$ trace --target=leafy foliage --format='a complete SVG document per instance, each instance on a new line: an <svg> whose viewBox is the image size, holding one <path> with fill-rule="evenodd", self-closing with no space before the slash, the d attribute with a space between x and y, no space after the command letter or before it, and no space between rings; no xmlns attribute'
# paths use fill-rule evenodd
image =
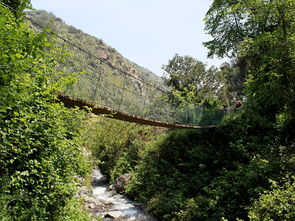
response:
<svg viewBox="0 0 295 221"><path fill-rule="evenodd" d="M0 46L1 50L0 59L0 91L1 95L0 106L0 203L1 218L5 220L61 220L73 220L75 214L80 214L75 220L86 220L88 216L82 211L78 202L74 195L76 191L75 182L75 175L84 176L88 171L89 166L86 162L80 150L80 142L77 136L82 114L74 110L68 110L56 101L57 92L61 90L66 84L72 81L72 77L56 71L55 67L61 55L59 48L54 46L54 41L49 41L45 33L38 34L31 31L29 27L20 20L16 19L6 7L0 5Z"/></svg>
<svg viewBox="0 0 295 221"><path fill-rule="evenodd" d="M174 118L176 122L180 123L196 125L218 125L223 116L232 112L235 110L235 104L238 98L243 96L243 84L245 81L244 73L241 69L239 60L231 63L233 64L225 63L218 69L213 66L207 69L205 64L189 56L180 56L176 54L163 68L166 72L166 76L164 79L164 83L170 88L162 95L160 102L170 104L170 115L169 112L169 108L165 108L163 104L160 108L165 109L166 113ZM155 109L160 113L157 103L156 101L154 104Z"/></svg>
<svg viewBox="0 0 295 221"><path fill-rule="evenodd" d="M257 111L262 114L267 113L270 120L275 120L278 115L282 114L293 115L294 111L294 49L294 17L295 6L294 1L286 0L263 1L263 0L236 1L226 0L215 0L207 14L206 21L206 28L209 34L213 35L213 40L204 44L210 49L210 55L215 54L222 57L227 54L233 54L240 57L247 62L246 81L246 95L250 104L252 105L253 111Z"/></svg>
<svg viewBox="0 0 295 221"><path fill-rule="evenodd" d="M249 214L250 220L257 221L262 221L283 220L290 221L295 219L295 186L294 182L290 184L290 181L286 181L281 187L275 182L273 182L273 189L265 192L261 195L259 199L255 201L250 210Z"/></svg>
<svg viewBox="0 0 295 221"><path fill-rule="evenodd" d="M30 0L1 0L0 3L2 3L9 8L16 18L21 19L23 17L24 13L24 9L26 9L30 7L31 5Z"/></svg>
<svg viewBox="0 0 295 221"><path fill-rule="evenodd" d="M153 142L142 152L140 161L133 172L133 179L128 189L129 194L146 203L149 209L165 220L218 220L225 217L232 221L238 218L247 219L247 208L251 203L251 199L257 198L262 191L269 188L268 179L279 179L287 172L292 173L292 160L282 160L286 157L280 154L280 146L272 136L276 133L272 128L263 118L243 114L235 119L228 119L219 130L197 131L175 131L161 137L159 141ZM291 150L292 146L286 148Z"/></svg>
<svg viewBox="0 0 295 221"><path fill-rule="evenodd" d="M112 182L122 174L130 173L138 162L140 153L145 147L145 143L153 139L156 139L156 135L160 133L164 130L155 128L133 124L105 118L90 119L85 125L83 132L83 139L86 147L93 152L92 154L102 172L108 175Z"/></svg>
<svg viewBox="0 0 295 221"><path fill-rule="evenodd" d="M163 68L165 70L167 77L165 84L171 88L171 92L167 94L169 102L179 105L190 104L193 106L198 106L211 99L214 99L220 83L217 78L217 71L212 66L208 71L203 63L189 56L185 56L183 57L176 54Z"/></svg>
<svg viewBox="0 0 295 221"><path fill-rule="evenodd" d="M236 101L237 98L243 98L245 95L244 91L245 75L245 71L243 68L244 65L242 60L236 59L229 63L223 63L220 67L219 73L220 79L219 81L222 82L222 86L220 90L219 91L218 96L219 102L221 102L222 103L224 107L229 107L233 106Z"/></svg>

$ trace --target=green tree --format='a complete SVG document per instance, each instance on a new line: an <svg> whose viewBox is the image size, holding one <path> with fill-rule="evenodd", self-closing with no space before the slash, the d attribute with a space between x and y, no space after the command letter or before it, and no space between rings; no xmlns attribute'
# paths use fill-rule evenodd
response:
<svg viewBox="0 0 295 221"><path fill-rule="evenodd" d="M254 203L251 207L249 213L249 217L251 221L267 221L280 220L291 221L295 219L295 185L294 181L290 181L284 183L280 187L276 182L272 181L273 183L273 189L269 191L265 191ZM293 179L294 180L294 176Z"/></svg>
<svg viewBox="0 0 295 221"><path fill-rule="evenodd" d="M208 101L215 97L216 93L220 85L217 75L217 68L212 67L207 70L205 64L189 56L180 56L176 54L168 63L169 64L163 66L167 76L165 80L166 85L171 88L171 91L167 93L167 97L169 102L177 105L178 106L182 104L186 105L195 106L199 106L205 103L209 105Z"/></svg>
<svg viewBox="0 0 295 221"><path fill-rule="evenodd" d="M287 115L294 118L295 108L295 80L294 76L295 68L295 12L295 1L271 1L270 3L257 5L260 6L258 13L252 18L258 21L263 21L264 17L270 17L266 22L272 25L273 29L262 32L254 39L248 38L241 44L240 49L242 55L248 61L250 69L247 78L246 92L249 97L254 109L261 113L268 113L267 117L274 120L281 115ZM270 16L264 16L264 14L268 14Z"/></svg>
<svg viewBox="0 0 295 221"><path fill-rule="evenodd" d="M294 77L294 52L295 48L294 35L295 2L291 0L275 0L271 1L257 0L242 1L224 0L215 0L212 5L206 16L206 31L213 36L213 41L203 43L210 49L209 56L216 55L220 57L227 56L241 57L247 63L246 76L246 94L253 109L261 113L267 113L266 117L273 119L282 114L286 113L293 115L295 102L294 97L295 78Z"/></svg>
<svg viewBox="0 0 295 221"><path fill-rule="evenodd" d="M220 69L218 75L221 86L221 87L218 92L218 98L221 103L226 107L230 107L230 106L234 105L235 101L237 97L244 97L244 93L245 73L240 67L242 66L240 61L238 59L234 59L229 63L223 63L220 67Z"/></svg>
<svg viewBox="0 0 295 221"><path fill-rule="evenodd" d="M32 5L31 4L30 0L1 0L0 3L2 3L9 8L12 12L17 18L21 18L22 17L24 13L23 14L24 9L28 8Z"/></svg>
<svg viewBox="0 0 295 221"><path fill-rule="evenodd" d="M203 44L210 50L208 55L211 56L216 55L220 57L228 56L231 57L237 57L239 50L239 44L247 38L255 39L265 32L271 33L278 28L283 11L280 12L279 5L283 4L286 8L294 1L290 0L266 0L268 1L260 0L251 0L247 1L237 0L214 0L205 17L205 29L214 39Z"/></svg>
<svg viewBox="0 0 295 221"><path fill-rule="evenodd" d="M261 144L255 140L255 150L251 152L256 157L251 157L252 163L257 159L262 159L268 154L260 154L269 151L266 162L272 162L268 165L276 169L275 174L277 180L281 181L286 174L292 175L294 170L294 135L293 131L295 115L295 80L294 76L295 68L295 29L295 2L291 0L250 0L246 1L234 0L214 0L212 5L206 16L206 29L212 36L214 40L204 43L210 49L209 56L216 55L220 57L230 56L244 62L244 70L246 81L244 91L247 97L247 108L245 114L248 118L245 126L249 127L254 122L248 115L254 115L255 119L273 129L267 139L272 139L271 145L275 144L272 148L266 145L266 140ZM277 186L272 190L266 192L256 199L250 208L249 219L254 220L294 220L294 203L291 199L294 194L294 185L290 182L281 187ZM250 144L239 144L248 151L252 149ZM258 130L258 124L252 130L257 134ZM248 139L245 137L240 141ZM261 193L260 189L255 190ZM252 174L253 169L249 170Z"/></svg>

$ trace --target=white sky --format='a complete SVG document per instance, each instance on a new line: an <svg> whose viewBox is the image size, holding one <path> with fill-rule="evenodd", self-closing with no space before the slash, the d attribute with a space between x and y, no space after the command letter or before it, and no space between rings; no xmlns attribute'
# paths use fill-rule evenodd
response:
<svg viewBox="0 0 295 221"><path fill-rule="evenodd" d="M107 44L114 48L125 57L141 66L147 68L159 76L164 72L161 68L162 65L167 63L177 52L180 55L189 55L209 65L219 66L223 61L216 59L207 59L207 50L201 43L210 40L210 36L205 35L203 19L208 8L211 2L210 0L82 0L31 0L33 7L37 9L43 9L53 13L69 24L85 32L103 40Z"/></svg>

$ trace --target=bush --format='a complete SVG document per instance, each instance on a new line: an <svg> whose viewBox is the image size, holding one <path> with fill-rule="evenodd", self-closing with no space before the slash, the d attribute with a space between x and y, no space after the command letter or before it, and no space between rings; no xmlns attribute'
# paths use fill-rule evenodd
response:
<svg viewBox="0 0 295 221"><path fill-rule="evenodd" d="M60 220L64 217L70 217L69 206L73 201L76 190L74 177L78 175L83 176L88 172L88 165L80 150L81 142L78 136L78 126L81 122L81 112L74 110L68 110L56 101L57 92L61 90L65 84L69 83L73 79L55 70L55 66L61 56L60 47L55 47L53 39L49 40L45 33L33 33L28 26L20 20L15 19L9 10L0 4L0 90L1 97L0 104L0 198L0 210L1 218L5 220ZM79 205L75 204L75 212L84 213ZM75 220L84 220L78 218Z"/></svg>
<svg viewBox="0 0 295 221"><path fill-rule="evenodd" d="M145 147L145 143L153 139L156 139L156 135L160 133L164 129L159 129L120 121L102 117L97 118L91 118L85 125L83 135L84 144L91 151L97 166L101 169L101 171L114 181L122 174L126 173L130 173L138 162L140 153Z"/></svg>
<svg viewBox="0 0 295 221"><path fill-rule="evenodd" d="M160 140L149 143L140 156L140 161L134 170L131 184L127 188L128 194L145 203L151 211L164 220L206 220L211 221L220 220L223 216L229 220L243 219L247 220L247 207L251 204L251 200L258 198L260 193L270 188L268 179L280 180L286 172L286 161L283 161L277 136L280 134L260 115L241 113L233 118L226 119L219 128L208 130L175 130L163 135Z"/></svg>
<svg viewBox="0 0 295 221"><path fill-rule="evenodd" d="M281 220L288 221L295 220L295 189L294 176L293 181L289 181L284 183L280 186L275 182L273 182L272 189L263 193L253 204L250 208L249 215L251 221L270 221Z"/></svg>

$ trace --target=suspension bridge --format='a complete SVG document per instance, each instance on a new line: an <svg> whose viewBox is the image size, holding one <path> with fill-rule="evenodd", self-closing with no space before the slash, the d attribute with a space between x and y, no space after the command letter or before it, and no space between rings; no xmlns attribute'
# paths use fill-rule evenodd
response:
<svg viewBox="0 0 295 221"><path fill-rule="evenodd" d="M81 109L90 109L92 113L120 120L146 125L170 128L189 128L196 129L216 127L225 114L225 110L217 110L207 109L203 107L193 108L188 106L180 108L170 104L163 99L163 95L169 90L162 85L142 78L134 70L113 63L106 57L102 57L90 49L83 41L77 42L68 39L61 34L50 31L41 24L34 20L32 16L27 17L33 26L40 31L46 32L50 38L53 38L61 48L70 53L63 62L57 65L57 70L63 73L82 73L78 78L76 83L58 95L59 101L69 108L77 107Z"/></svg>
<svg viewBox="0 0 295 221"><path fill-rule="evenodd" d="M143 118L139 116L133 115L116 110L113 110L109 108L95 105L95 104L79 99L74 98L63 94L58 94L58 98L65 106L69 108L73 108L77 107L81 109L88 110L89 110L90 107L91 112L97 115L103 115L106 117L108 117L116 119L133 123L137 123L143 125L155 126L159 127L183 129L196 129L215 128L216 126L217 125L204 126L200 126L188 125L172 123L163 122L151 119Z"/></svg>

